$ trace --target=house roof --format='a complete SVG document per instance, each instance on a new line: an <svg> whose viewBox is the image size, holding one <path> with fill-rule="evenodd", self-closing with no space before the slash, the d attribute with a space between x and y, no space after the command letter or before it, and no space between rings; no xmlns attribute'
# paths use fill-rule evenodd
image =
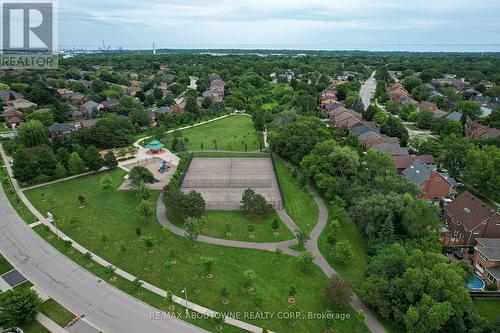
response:
<svg viewBox="0 0 500 333"><path fill-rule="evenodd" d="M408 180L418 185L420 185L424 182L431 176L433 171L436 170L435 165L428 165L424 163L417 159L413 163L406 168L402 173Z"/></svg>
<svg viewBox="0 0 500 333"><path fill-rule="evenodd" d="M51 132L58 132L67 133L71 132L76 131L76 127L72 124L64 123L58 123L56 122L49 126L48 129Z"/></svg>
<svg viewBox="0 0 500 333"><path fill-rule="evenodd" d="M373 132L379 133L379 129L375 127L376 128L373 128L368 125L364 122L363 121L351 127L350 132L358 136L370 131Z"/></svg>
<svg viewBox="0 0 500 333"><path fill-rule="evenodd" d="M437 106L433 103L426 101L416 104L416 109L419 110L431 110L431 111L435 109L436 107Z"/></svg>
<svg viewBox="0 0 500 333"><path fill-rule="evenodd" d="M463 115L459 112L457 112L455 111L451 113L446 116L446 119L459 122L462 116Z"/></svg>
<svg viewBox="0 0 500 333"><path fill-rule="evenodd" d="M31 102L23 99L19 99L11 101L8 103L10 104L16 109L27 109L31 107L35 107L38 105L36 104Z"/></svg>
<svg viewBox="0 0 500 333"><path fill-rule="evenodd" d="M95 109L99 110L102 106L102 104L100 104L91 100L90 100L83 104L83 107L86 112L91 112Z"/></svg>
<svg viewBox="0 0 500 333"><path fill-rule="evenodd" d="M375 145L370 149L378 151L382 153L387 153L391 155L408 155L409 153L407 148L402 148L399 144L393 143L382 143L384 144Z"/></svg>
<svg viewBox="0 0 500 333"><path fill-rule="evenodd" d="M405 169L411 165L411 164L417 160L419 160L424 163L427 164L432 164L436 163L432 155L421 155L417 156L413 155L399 155L395 156L392 156L392 158L395 163L397 168L400 169Z"/></svg>
<svg viewBox="0 0 500 333"><path fill-rule="evenodd" d="M82 120L80 123L82 127L82 128L86 128L90 127L95 126L96 122L97 124L98 119L84 119L86 120Z"/></svg>
<svg viewBox="0 0 500 333"><path fill-rule="evenodd" d="M163 107L158 108L152 111L152 112L156 114L160 114L171 113L172 111L172 109L171 108L167 106L163 106Z"/></svg>
<svg viewBox="0 0 500 333"><path fill-rule="evenodd" d="M448 113L439 109L436 109L433 113L433 117L437 119L437 118L441 118L446 116L447 114L448 116Z"/></svg>
<svg viewBox="0 0 500 333"><path fill-rule="evenodd" d="M500 216L497 212L471 193L469 191L465 191L452 202L444 207L444 210L455 220L461 223L469 230L474 228L487 219L493 219L493 223L500 223Z"/></svg>
<svg viewBox="0 0 500 333"><path fill-rule="evenodd" d="M492 267L486 268L487 270L497 281L500 280L500 266L496 266Z"/></svg>
<svg viewBox="0 0 500 333"><path fill-rule="evenodd" d="M476 247L477 251L478 250L486 256L489 260L496 261L500 261L500 238L477 238L476 240L478 244Z"/></svg>
<svg viewBox="0 0 500 333"><path fill-rule="evenodd" d="M365 144L367 144L377 139L381 138L381 136L377 133L373 131L369 131L359 135L359 141L360 141Z"/></svg>

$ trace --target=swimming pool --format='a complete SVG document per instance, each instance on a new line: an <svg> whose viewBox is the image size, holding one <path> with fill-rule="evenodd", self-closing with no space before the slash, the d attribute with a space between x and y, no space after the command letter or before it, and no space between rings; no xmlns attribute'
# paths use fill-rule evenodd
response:
<svg viewBox="0 0 500 333"><path fill-rule="evenodd" d="M480 290L484 289L485 285L485 283L479 276L475 275L473 279L467 283L467 287L472 290Z"/></svg>

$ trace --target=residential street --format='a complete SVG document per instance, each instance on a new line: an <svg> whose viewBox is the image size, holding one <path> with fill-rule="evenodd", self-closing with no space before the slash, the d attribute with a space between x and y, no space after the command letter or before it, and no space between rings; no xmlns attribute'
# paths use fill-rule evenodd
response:
<svg viewBox="0 0 500 333"><path fill-rule="evenodd" d="M35 285L69 310L76 314L85 315L85 319L102 330L109 333L136 332L183 332L188 333L203 332L203 330L184 322L174 319L166 319L160 320L150 319L151 314L156 312L156 309L136 299L131 297L98 278L71 261L43 240L23 222L11 205L2 189L0 189L0 252L27 278Z"/></svg>
<svg viewBox="0 0 500 333"><path fill-rule="evenodd" d="M364 83L361 88L359 93L363 103L365 111L366 110L367 110L370 104L371 99L376 89L376 81L374 77L376 72L374 71L368 80L364 82Z"/></svg>

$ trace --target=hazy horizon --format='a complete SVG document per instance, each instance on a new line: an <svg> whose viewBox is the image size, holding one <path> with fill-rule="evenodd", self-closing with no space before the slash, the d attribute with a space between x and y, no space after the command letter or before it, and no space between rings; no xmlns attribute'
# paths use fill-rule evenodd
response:
<svg viewBox="0 0 500 333"><path fill-rule="evenodd" d="M373 1L365 0L338 1L302 0L277 0L273 1L251 0L232 1L168 0L123 1L89 0L59 0L59 46L66 49L77 48L93 49L102 48L103 43L112 49L152 49L154 41L157 49L270 49L325 50L403 51L426 52L500 52L500 3L489 0L478 0L473 3L463 0L414 0L411 4L386 0Z"/></svg>

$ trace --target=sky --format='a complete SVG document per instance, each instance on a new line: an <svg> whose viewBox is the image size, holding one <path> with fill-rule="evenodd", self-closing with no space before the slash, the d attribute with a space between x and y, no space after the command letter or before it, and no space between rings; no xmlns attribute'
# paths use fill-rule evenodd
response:
<svg viewBox="0 0 500 333"><path fill-rule="evenodd" d="M500 51L500 0L267 0L134 0L58 0L59 14L59 44L61 48L82 48L95 49L105 43L106 47L130 49L151 49L154 41L157 48L213 48L338 50L403 51Z"/></svg>

